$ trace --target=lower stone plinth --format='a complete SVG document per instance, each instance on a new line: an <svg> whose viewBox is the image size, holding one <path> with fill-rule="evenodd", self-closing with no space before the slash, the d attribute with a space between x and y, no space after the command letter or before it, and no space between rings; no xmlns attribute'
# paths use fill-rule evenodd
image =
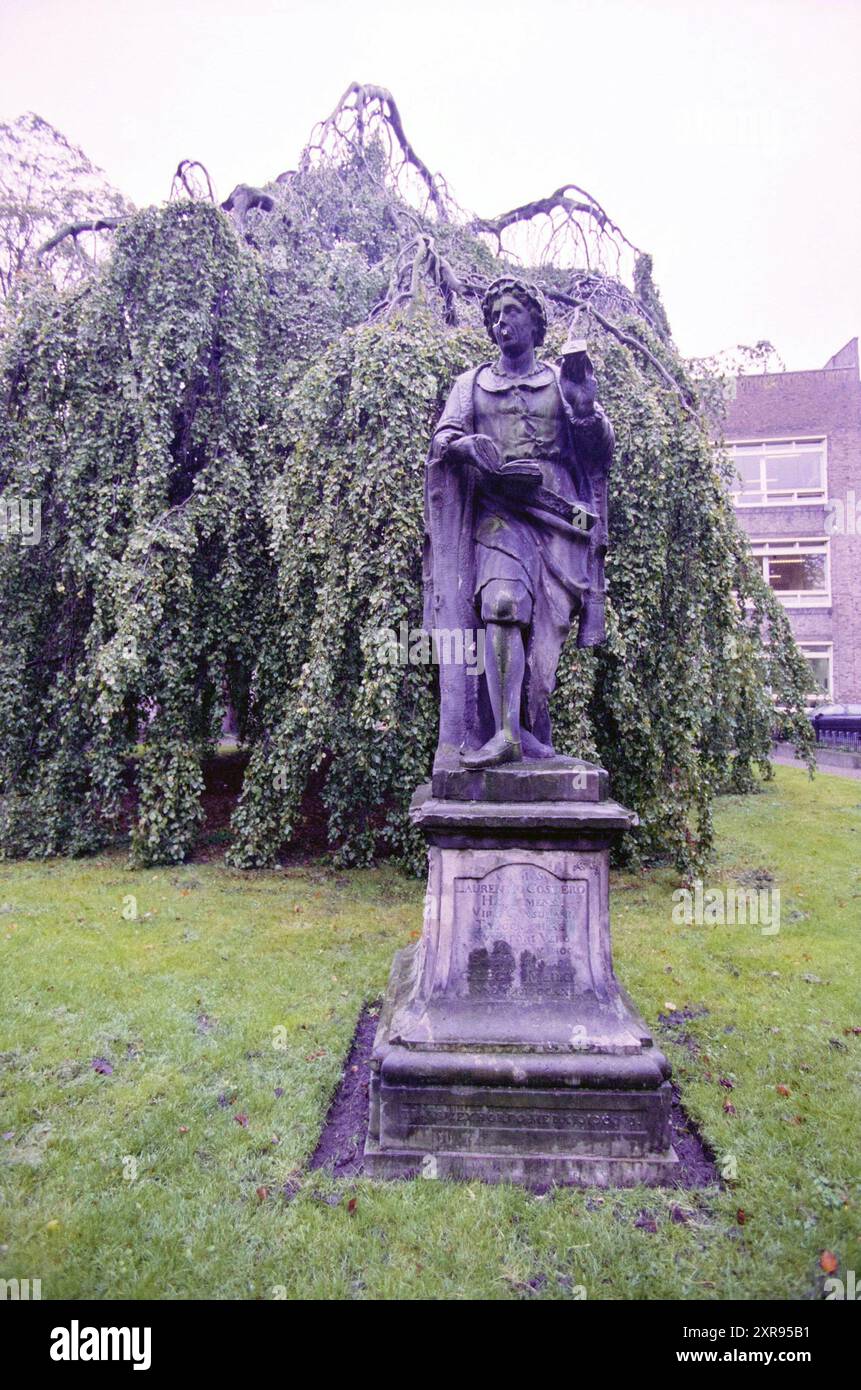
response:
<svg viewBox="0 0 861 1390"><path fill-rule="evenodd" d="M467 1181L507 1182L528 1187L559 1185L602 1188L644 1186L673 1186L680 1163L672 1148L665 1156L640 1159L566 1156L553 1154L473 1153L437 1151L420 1156L412 1149L381 1148L369 1137L365 1148L364 1167L367 1175L374 1178L393 1180L418 1177Z"/></svg>
<svg viewBox="0 0 861 1390"><path fill-rule="evenodd" d="M614 836L637 821L633 814L607 799L483 804L433 798L428 787L416 794L412 814L429 843L429 876L422 939L397 954L374 1045L366 1170L374 1177L402 1177L419 1170L426 1176L606 1186L671 1182L678 1162L670 1144L669 1066L612 971L609 930L609 850Z"/></svg>

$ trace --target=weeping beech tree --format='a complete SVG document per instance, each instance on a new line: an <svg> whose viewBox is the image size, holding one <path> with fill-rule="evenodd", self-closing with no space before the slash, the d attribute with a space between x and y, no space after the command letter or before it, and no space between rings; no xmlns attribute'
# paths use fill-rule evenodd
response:
<svg viewBox="0 0 861 1390"><path fill-rule="evenodd" d="M542 285L554 316L545 354L556 352L574 315L587 337L618 444L610 483L609 639L601 650L565 650L553 707L557 747L608 765L617 797L636 807L642 822L627 855L670 856L687 872L704 861L712 845L711 803L718 790L750 791L766 775L775 710L801 750L809 748L805 669L782 611L752 562L728 501L726 466L713 441L715 380L691 377L675 349L647 256L634 247L591 195L571 184L492 220L466 215L413 149L390 93L354 84L314 134L297 167L262 190L240 185L221 208L184 160L171 203L120 219L111 257L78 286L64 290L36 273L13 294L0 342L0 466L7 524L16 500L40 503L41 539L25 545L10 526L0 553L0 853L31 856L89 852L123 834L130 813L133 863L178 862L192 850L201 819L202 759L216 748L225 708L232 707L248 760L227 857L237 867L267 866L299 831L309 784L323 797L330 840L342 863L366 862L383 851L417 862L405 807L416 784L427 775L437 732L434 667L384 660L380 633L420 627L423 464L429 434L454 374L489 357L478 305L484 285L529 250L528 276Z"/></svg>

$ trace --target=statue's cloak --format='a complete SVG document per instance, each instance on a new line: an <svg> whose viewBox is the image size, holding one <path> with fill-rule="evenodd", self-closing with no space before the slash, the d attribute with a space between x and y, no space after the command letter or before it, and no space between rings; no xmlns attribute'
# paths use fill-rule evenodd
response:
<svg viewBox="0 0 861 1390"><path fill-rule="evenodd" d="M526 636L526 671L521 715L523 751L526 758L552 754L548 707L561 651L574 617L579 615L577 641L579 646L592 646L604 640L604 593L603 560L606 547L606 479L613 448L613 432L600 407L586 420L577 420L560 392L558 367L541 364L545 373L552 372L558 397L561 448L556 466L563 496L597 514L598 522L587 534L558 517L521 503L492 503L500 551L528 556L524 580L533 597L532 622ZM446 457L445 451L456 438L476 432L475 387L484 364L457 377L433 437L425 474L424 625L429 634L476 634L482 630L476 593L477 551L488 535L487 508L475 468ZM475 661L445 661L444 656L460 646L444 637L435 641L440 660L440 721L438 757L454 758L461 748L479 748L495 732L484 680L478 675ZM521 392L531 382L519 382Z"/></svg>

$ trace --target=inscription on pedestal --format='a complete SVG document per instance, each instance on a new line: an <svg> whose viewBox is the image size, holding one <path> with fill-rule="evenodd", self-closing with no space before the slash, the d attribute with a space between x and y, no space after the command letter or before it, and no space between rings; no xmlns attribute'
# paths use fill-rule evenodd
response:
<svg viewBox="0 0 861 1390"><path fill-rule="evenodd" d="M454 978L459 982L458 993L477 999L565 999L592 986L588 957L589 890L586 877L564 878L533 863L513 862L492 869L482 876L459 876L454 879Z"/></svg>
<svg viewBox="0 0 861 1390"><path fill-rule="evenodd" d="M647 1128L636 1111L612 1112L606 1113L561 1109L545 1110L535 1107L521 1111L488 1106L459 1107L455 1105L408 1104L401 1108L412 1126L474 1127L481 1126L503 1126L509 1129L544 1129L562 1132L567 1130L597 1132L617 1131L636 1136L646 1135Z"/></svg>

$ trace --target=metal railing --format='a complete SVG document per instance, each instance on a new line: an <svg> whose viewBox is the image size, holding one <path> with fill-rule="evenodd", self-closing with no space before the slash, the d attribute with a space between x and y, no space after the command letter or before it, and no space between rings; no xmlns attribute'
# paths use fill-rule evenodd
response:
<svg viewBox="0 0 861 1390"><path fill-rule="evenodd" d="M820 746L851 751L861 751L861 730L837 729L828 729L816 728L816 744Z"/></svg>

